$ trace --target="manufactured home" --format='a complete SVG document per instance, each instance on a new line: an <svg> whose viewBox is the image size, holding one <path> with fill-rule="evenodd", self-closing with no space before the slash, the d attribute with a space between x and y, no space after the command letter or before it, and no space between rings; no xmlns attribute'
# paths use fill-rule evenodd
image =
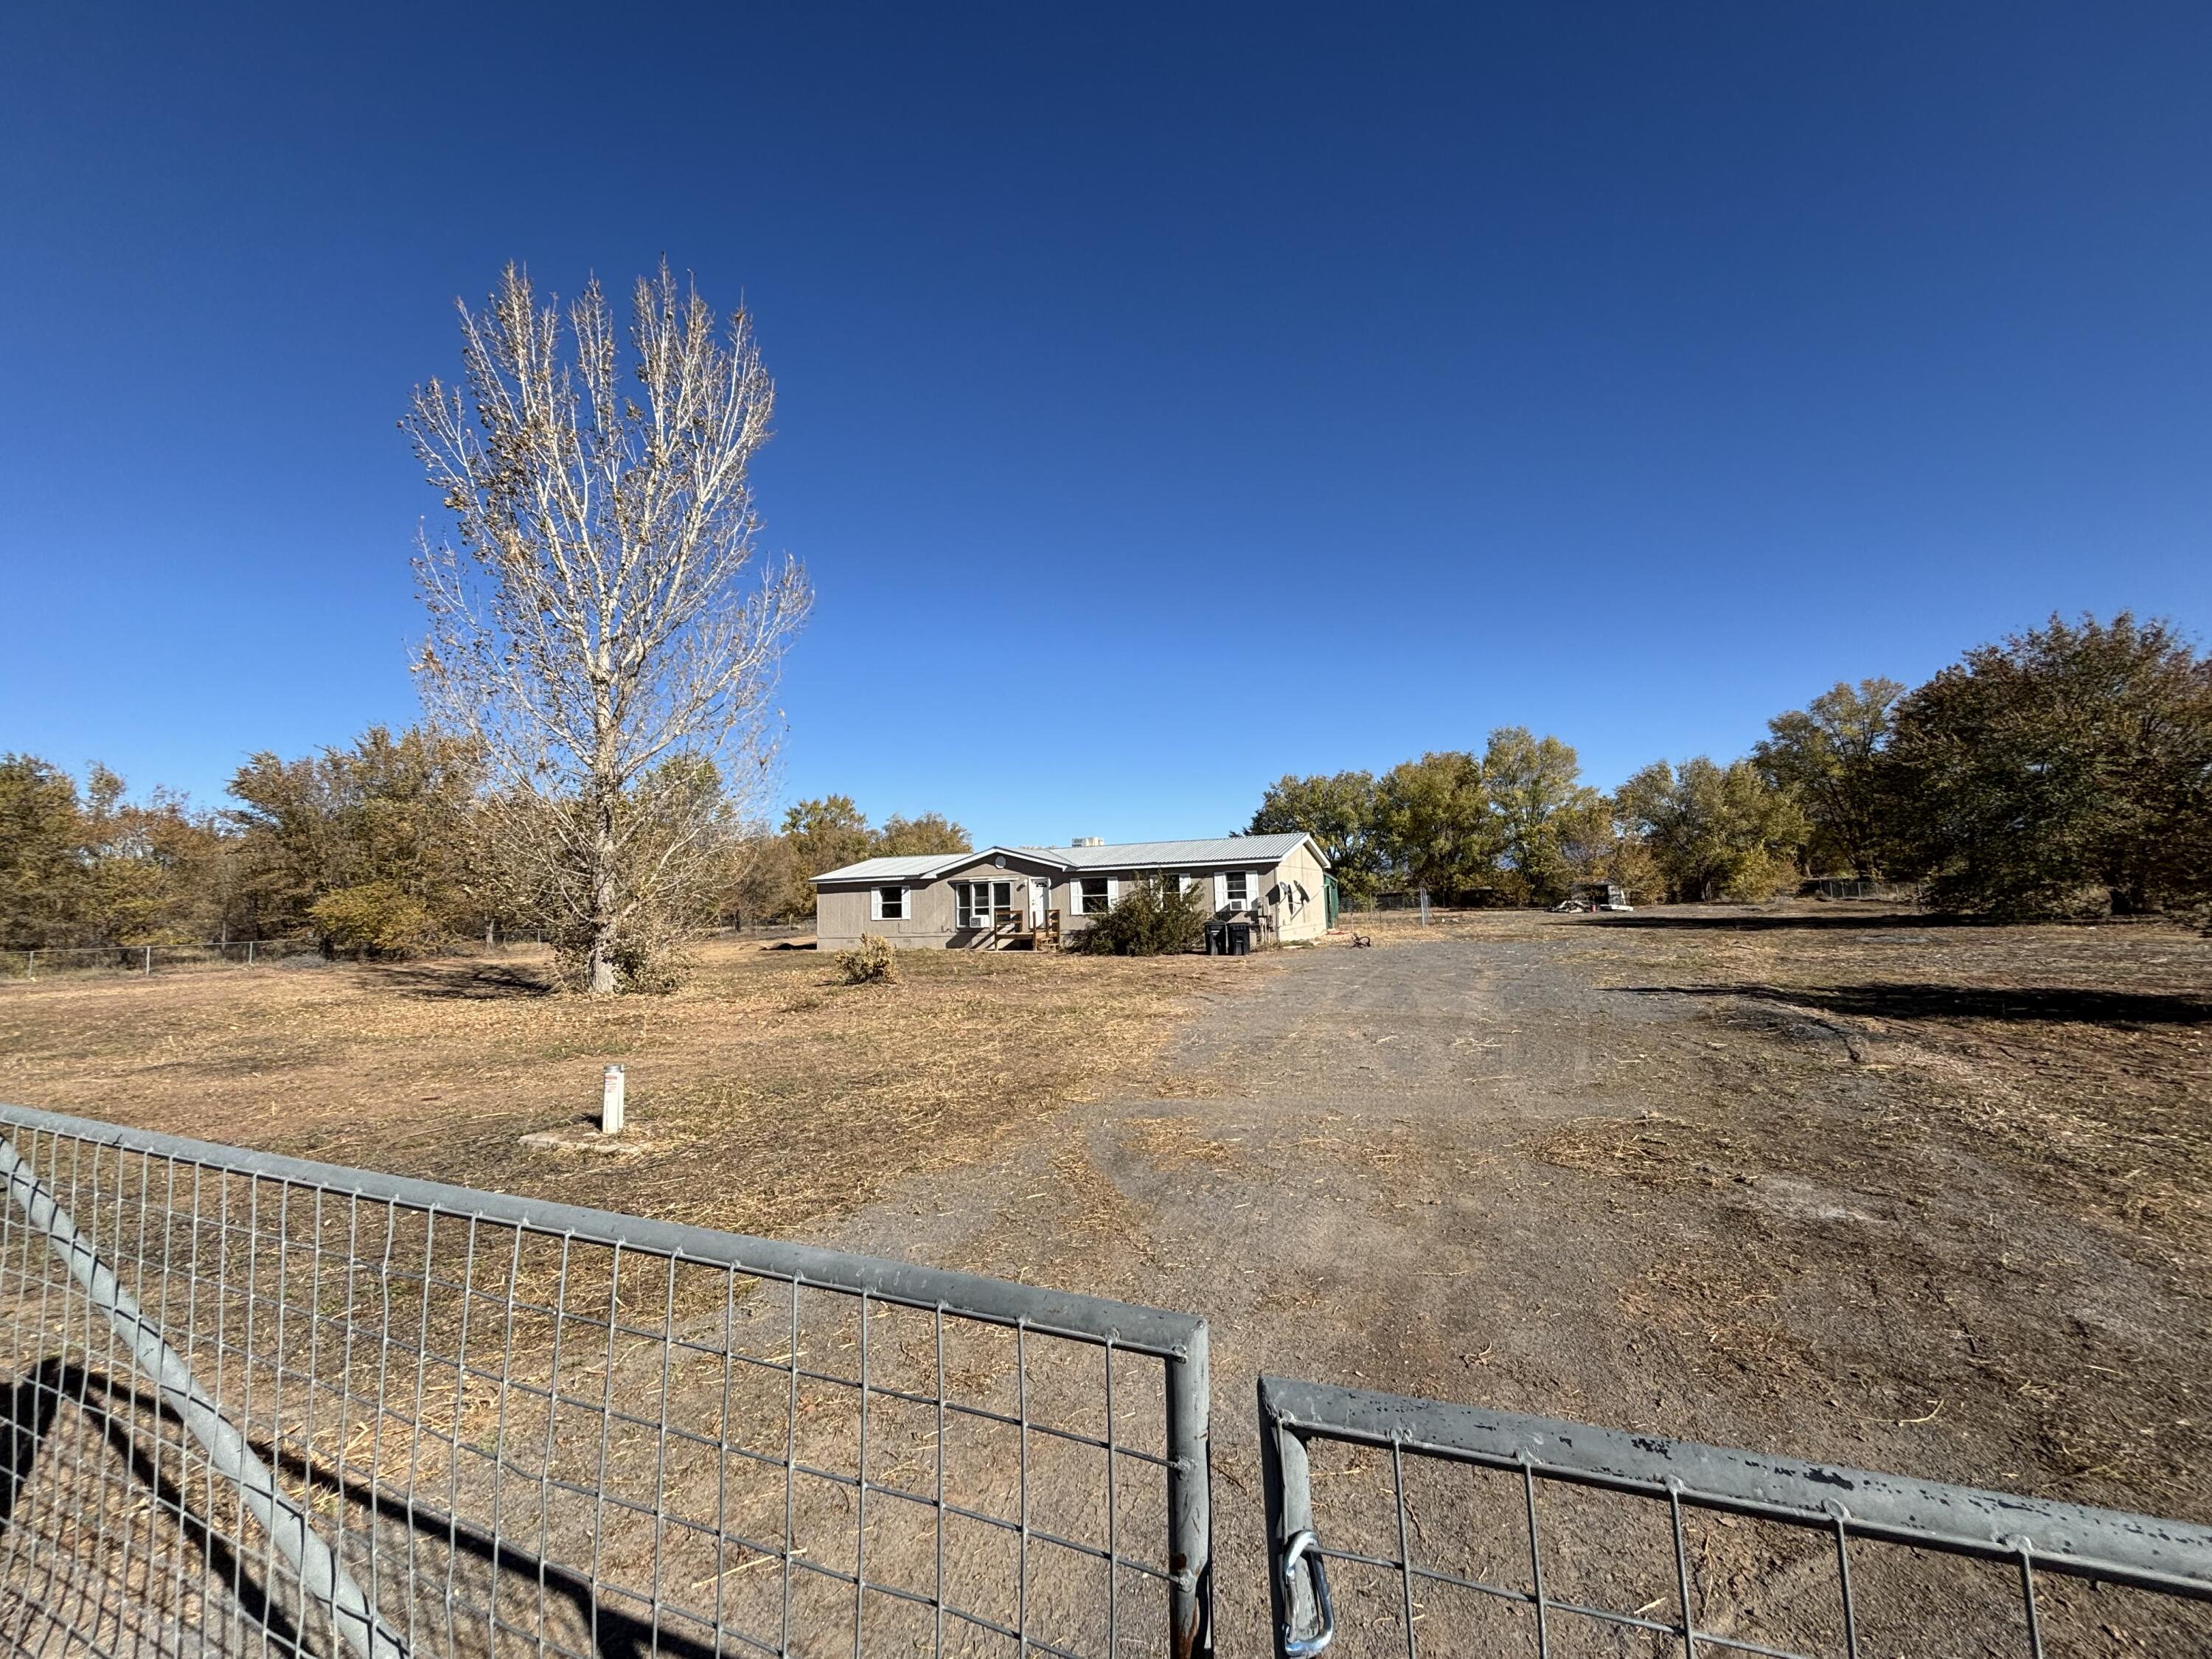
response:
<svg viewBox="0 0 2212 1659"><path fill-rule="evenodd" d="M815 876L817 942L824 949L850 948L863 933L880 936L895 946L959 949L1036 948L1056 944L1114 906L1130 884L1144 878L1173 879L1205 895L1215 916L1250 923L1266 941L1291 942L1320 937L1328 928L1328 862L1309 835L1285 834L1109 845L1091 837L1061 847L994 847L968 853L872 858Z"/></svg>

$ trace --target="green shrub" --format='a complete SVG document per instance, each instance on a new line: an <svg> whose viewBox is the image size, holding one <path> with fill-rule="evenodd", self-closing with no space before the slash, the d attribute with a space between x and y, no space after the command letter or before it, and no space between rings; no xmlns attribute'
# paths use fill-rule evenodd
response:
<svg viewBox="0 0 2212 1659"><path fill-rule="evenodd" d="M442 934L428 908L418 899L390 882L372 882L335 890L312 904L308 912L325 951L331 953L393 957L421 954L435 947Z"/></svg>
<svg viewBox="0 0 2212 1659"><path fill-rule="evenodd" d="M1721 887L1722 896L1735 902L1761 903L1793 891L1802 877L1795 862L1787 854L1770 848L1755 848L1741 855Z"/></svg>
<svg viewBox="0 0 2212 1659"><path fill-rule="evenodd" d="M1204 924L1211 917L1205 882L1186 890L1179 881L1146 877L1136 880L1110 909L1073 937L1070 948L1086 953L1138 956L1177 953L1195 951L1202 945Z"/></svg>
<svg viewBox="0 0 2212 1659"><path fill-rule="evenodd" d="M892 948L884 937L863 933L856 947L839 953L836 959L845 982L854 985L874 982L889 983L896 978Z"/></svg>

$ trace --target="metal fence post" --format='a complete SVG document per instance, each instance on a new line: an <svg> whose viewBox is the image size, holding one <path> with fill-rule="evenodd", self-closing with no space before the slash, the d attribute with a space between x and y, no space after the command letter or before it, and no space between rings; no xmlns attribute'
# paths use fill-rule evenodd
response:
<svg viewBox="0 0 2212 1659"><path fill-rule="evenodd" d="M1200 1322L1188 1338L1186 1353L1166 1365L1167 1495L1169 1516L1168 1567L1174 1578L1170 1598L1170 1652L1175 1659L1208 1659L1212 1653L1209 1411L1210 1366L1206 1327Z"/></svg>
<svg viewBox="0 0 2212 1659"><path fill-rule="evenodd" d="M143 970L145 976L150 976L152 947L149 945L143 948L143 959L144 964Z"/></svg>
<svg viewBox="0 0 2212 1659"><path fill-rule="evenodd" d="M204 1452L213 1469L235 1484L246 1504L269 1533L273 1547L295 1571L304 1590L329 1610L337 1628L359 1659L406 1659L406 1647L390 1632L354 1579L308 1523L304 1511L277 1487L273 1473L215 1406L182 1356L166 1340L8 1139L0 1136L0 1176L33 1227L45 1234L51 1248Z"/></svg>
<svg viewBox="0 0 2212 1659"><path fill-rule="evenodd" d="M247 955L245 964L250 968L255 964L255 957L256 941L248 940L247 945Z"/></svg>

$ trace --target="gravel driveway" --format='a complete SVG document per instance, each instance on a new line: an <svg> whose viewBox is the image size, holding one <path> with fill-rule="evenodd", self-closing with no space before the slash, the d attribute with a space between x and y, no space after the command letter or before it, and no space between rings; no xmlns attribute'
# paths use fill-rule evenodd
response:
<svg viewBox="0 0 2212 1659"><path fill-rule="evenodd" d="M1932 1091L1963 1088L1940 1052L1876 1020L1686 982L1675 939L1528 922L1298 953L1233 981L1176 1036L1158 1095L1073 1106L992 1163L932 1177L854 1217L838 1243L1197 1311L1213 1322L1218 1586L1224 1651L1263 1651L1265 1599L1253 1384L1263 1370L2212 1520L2200 1385L2212 1352L2201 1271L2073 1201L1982 1128L1931 1109ZM1720 1565L1745 1599L1787 1589L1796 1558L1764 1542ZM2079 1608L2105 1652L2160 1651L2159 1613L2118 1612ZM1430 1528L1473 1526L1464 1498L1438 1498ZM1340 1594L1352 1607L1395 1606L1395 1583ZM1925 1626L1909 1624L1900 1643L1929 1652ZM1984 1651L1962 1626L1954 1652Z"/></svg>

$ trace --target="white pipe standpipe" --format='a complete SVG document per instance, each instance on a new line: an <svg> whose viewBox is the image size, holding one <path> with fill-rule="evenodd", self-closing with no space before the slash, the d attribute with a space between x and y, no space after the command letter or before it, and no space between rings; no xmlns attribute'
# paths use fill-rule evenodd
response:
<svg viewBox="0 0 2212 1659"><path fill-rule="evenodd" d="M600 1128L603 1134L611 1136L619 1134L624 1127L624 1067L617 1063L605 1066L604 1073Z"/></svg>

